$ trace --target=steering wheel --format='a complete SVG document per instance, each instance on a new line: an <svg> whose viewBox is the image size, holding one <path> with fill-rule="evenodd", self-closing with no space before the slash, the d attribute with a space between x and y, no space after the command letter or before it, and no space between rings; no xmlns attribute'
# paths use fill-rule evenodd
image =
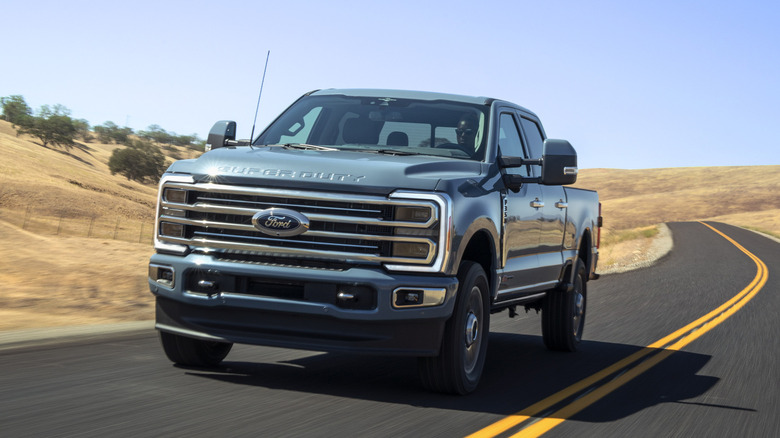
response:
<svg viewBox="0 0 780 438"><path fill-rule="evenodd" d="M458 150L466 154L467 156L472 157L474 152L473 150L469 150L467 146L454 143L441 143L443 144L438 144L434 146L435 148L448 149Z"/></svg>

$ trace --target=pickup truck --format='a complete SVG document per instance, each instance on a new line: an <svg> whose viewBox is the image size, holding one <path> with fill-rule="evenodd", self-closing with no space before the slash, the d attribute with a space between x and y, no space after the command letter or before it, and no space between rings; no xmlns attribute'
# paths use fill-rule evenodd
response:
<svg viewBox="0 0 780 438"><path fill-rule="evenodd" d="M314 350L417 356L421 384L431 391L465 394L476 389L484 366L491 315L505 311L513 318L518 307L540 311L543 343L552 350L575 351L581 341L585 319L588 280L595 279L601 219L597 192L563 186L577 181L577 154L568 141L547 139L538 116L523 107L497 99L411 91L330 89L311 92L299 98L255 139L235 140L236 122L217 121L207 139L207 152L198 158L174 162L160 179L154 254L149 263L149 286L156 299L156 325L165 355L177 365L216 367L236 343Z"/></svg>

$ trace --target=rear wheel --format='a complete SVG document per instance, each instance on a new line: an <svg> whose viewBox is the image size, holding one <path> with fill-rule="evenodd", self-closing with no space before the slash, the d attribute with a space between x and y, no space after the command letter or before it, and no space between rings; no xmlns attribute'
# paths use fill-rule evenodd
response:
<svg viewBox="0 0 780 438"><path fill-rule="evenodd" d="M548 349L560 351L576 351L581 340L585 322L587 293L585 266L584 262L578 258L574 267L575 272L573 289L569 291L549 291L543 305L542 314L542 330L544 343Z"/></svg>
<svg viewBox="0 0 780 438"><path fill-rule="evenodd" d="M211 367L218 365L229 353L233 344L229 343L202 340L196 339L161 331L160 334L161 343L166 356L173 362L177 364L186 366Z"/></svg>
<svg viewBox="0 0 780 438"><path fill-rule="evenodd" d="M465 261L460 266L458 277L460 283L457 293L455 309L451 317L446 324L439 357L419 357L418 367L422 383L427 389L438 392L464 394L472 392L477 386L484 366L489 330L489 293L487 278L481 266L475 262Z"/></svg>

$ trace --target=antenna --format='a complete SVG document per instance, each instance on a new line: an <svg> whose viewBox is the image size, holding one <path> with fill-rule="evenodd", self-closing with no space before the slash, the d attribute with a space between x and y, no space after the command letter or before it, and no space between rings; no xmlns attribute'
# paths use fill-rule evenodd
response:
<svg viewBox="0 0 780 438"><path fill-rule="evenodd" d="M265 78L267 69L268 62L270 55L270 49L267 54L264 70L261 82L261 86L259 94L257 103L255 116L254 118L252 130L250 136L250 140L249 145L252 149L252 144L254 140L254 133L256 122L257 117L259 109L259 105L262 93Z"/></svg>

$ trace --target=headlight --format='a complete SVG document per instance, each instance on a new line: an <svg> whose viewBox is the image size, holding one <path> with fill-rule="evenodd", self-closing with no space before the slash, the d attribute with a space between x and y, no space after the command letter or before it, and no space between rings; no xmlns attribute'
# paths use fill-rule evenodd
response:
<svg viewBox="0 0 780 438"><path fill-rule="evenodd" d="M160 235L169 237L182 238L184 237L184 225L175 223L165 222L160 222Z"/></svg>
<svg viewBox="0 0 780 438"><path fill-rule="evenodd" d="M424 259L428 256L431 246L425 243L403 242L395 242L393 245L393 257L418 258Z"/></svg>
<svg viewBox="0 0 780 438"><path fill-rule="evenodd" d="M166 202L183 204L186 203L186 195L187 191L180 189L165 188L164 193L163 197Z"/></svg>
<svg viewBox="0 0 780 438"><path fill-rule="evenodd" d="M395 208L395 221L414 222L419 222L423 223L428 221L431 217L431 208L427 207L407 206L400 206Z"/></svg>
<svg viewBox="0 0 780 438"><path fill-rule="evenodd" d="M451 199L445 193L424 193L399 190L388 196L393 201L397 201L400 205L395 206L393 212L396 227L393 233L398 239L392 243L392 256L400 259L409 258L409 262L386 263L385 267L389 270L396 271L421 272L442 272L447 268L450 253L452 222ZM414 264L414 260L429 260L431 265L423 266Z"/></svg>

